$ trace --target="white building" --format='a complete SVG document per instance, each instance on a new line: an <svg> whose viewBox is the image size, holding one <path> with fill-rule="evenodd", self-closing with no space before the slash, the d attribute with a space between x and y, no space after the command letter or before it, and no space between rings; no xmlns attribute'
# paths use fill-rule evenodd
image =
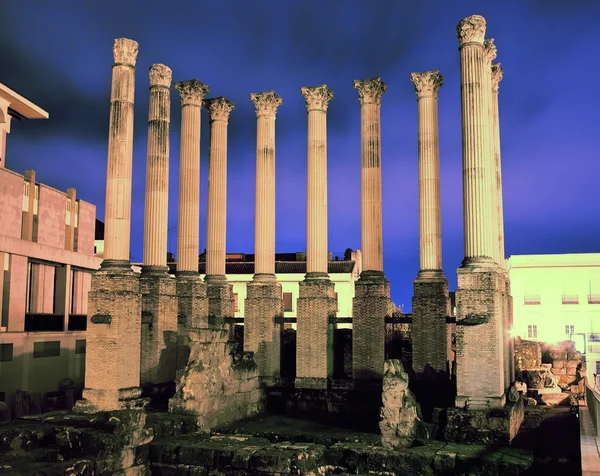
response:
<svg viewBox="0 0 600 476"><path fill-rule="evenodd" d="M590 380L594 372L600 373L600 253L588 254L522 255L511 256L507 261L510 274L514 311L513 335L521 337L525 339L552 343L564 340L573 340L578 350L586 355L587 367L587 375Z"/></svg>

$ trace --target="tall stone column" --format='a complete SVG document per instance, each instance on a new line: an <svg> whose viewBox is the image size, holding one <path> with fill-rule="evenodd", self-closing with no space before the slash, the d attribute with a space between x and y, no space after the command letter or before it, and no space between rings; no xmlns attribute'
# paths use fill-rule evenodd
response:
<svg viewBox="0 0 600 476"><path fill-rule="evenodd" d="M150 86L145 206L144 221L144 258L140 283L142 295L141 380L142 385L167 383L174 380L177 361L177 307L176 282L168 273L166 256L167 252L169 154L170 110L170 90L172 75L171 69L161 64L153 64L149 71Z"/></svg>
<svg viewBox="0 0 600 476"><path fill-rule="evenodd" d="M327 379L333 371L333 330L329 320L335 316L336 305L334 286L328 276L327 223L327 143L326 114L329 101L333 98L333 92L325 85L310 87L301 87L301 93L305 97L308 114L308 158L307 191L307 273L304 280L299 283L296 364L296 387L327 388Z"/></svg>
<svg viewBox="0 0 600 476"><path fill-rule="evenodd" d="M282 289L275 276L275 124L277 108L283 100L273 91L249 95L255 106L257 121L256 167L255 244L255 272L252 282L247 284L247 296L245 304L244 333L244 350L254 352L259 369L259 374L263 377L280 377L280 326L274 323L274 319L283 315Z"/></svg>
<svg viewBox="0 0 600 476"><path fill-rule="evenodd" d="M503 406L506 400L506 391L510 382L506 382L505 371L504 305L506 286L506 276L493 259L498 248L492 221L496 221L496 210L492 209L492 196L496 189L490 191L490 179L493 149L491 145L492 128L488 106L491 102L491 86L486 81L486 63L484 41L486 23L484 17L473 15L462 20L457 27L461 69L461 96L463 143L463 192L465 235L465 258L462 265L458 270L456 345L457 389L456 405L461 407L467 405L471 408L491 408Z"/></svg>
<svg viewBox="0 0 600 476"><path fill-rule="evenodd" d="M363 80L355 80L353 84L358 93L361 106L361 226L363 270L355 286L355 296L353 300L353 330L352 335L353 379L359 381L380 381L383 375L385 351L385 317L389 313L391 305L389 284L383 272L382 233L382 210L380 116L381 99L387 88L386 84L378 78Z"/></svg>
<svg viewBox="0 0 600 476"><path fill-rule="evenodd" d="M175 89L180 93L182 118L181 123L178 227L177 278L178 313L178 338L177 369L181 368L187 363L189 351L188 330L193 327L207 327L208 303L206 296L206 287L200 277L198 269L200 212L200 161L201 109L204 96L209 93L209 87L196 79L174 83Z"/></svg>
<svg viewBox="0 0 600 476"><path fill-rule="evenodd" d="M448 378L449 371L448 350L448 336L446 319L450 311L450 305L447 280L442 270L441 212L440 199L439 135L438 130L438 92L443 83L443 79L438 70L410 74L414 84L418 107L418 154L420 269L414 282L412 335L413 343L413 369L419 378L424 379Z"/></svg>
<svg viewBox="0 0 600 476"><path fill-rule="evenodd" d="M140 403L137 397L141 396L140 379L141 296L139 277L133 273L129 259L133 135L134 75L139 43L123 38L115 40L113 50L114 59L112 77L105 215L105 257L100 269L92 275L91 290L89 294L86 363L86 387L83 393L83 398L76 406L76 411L91 412L138 407Z"/></svg>
<svg viewBox="0 0 600 476"><path fill-rule="evenodd" d="M210 122L210 144L208 188L207 236L206 255L206 276L208 304L208 315L216 318L231 317L234 313L234 303L231 286L227 282L225 274L226 252L226 210L227 188L227 131L229 116L235 105L224 97L220 97L205 100Z"/></svg>

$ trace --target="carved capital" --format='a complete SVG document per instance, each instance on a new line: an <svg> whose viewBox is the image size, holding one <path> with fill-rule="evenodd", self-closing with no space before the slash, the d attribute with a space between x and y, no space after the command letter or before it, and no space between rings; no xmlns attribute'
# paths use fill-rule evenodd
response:
<svg viewBox="0 0 600 476"><path fill-rule="evenodd" d="M113 51L114 62L117 64L122 64L126 65L135 66L138 52L138 44L136 41L125 38L119 38L114 40Z"/></svg>
<svg viewBox="0 0 600 476"><path fill-rule="evenodd" d="M353 80L353 87L358 90L360 105L370 104L375 104L380 105L382 96L387 91L387 85L382 81L380 77L363 80Z"/></svg>
<svg viewBox="0 0 600 476"><path fill-rule="evenodd" d="M179 82L174 82L174 88L179 92L182 106L189 105L193 105L201 107L204 96L210 92L210 88L196 79Z"/></svg>
<svg viewBox="0 0 600 476"><path fill-rule="evenodd" d="M250 93L250 100L255 104L255 108L257 117L264 116L270 116L274 117L276 115L277 109L282 103L282 98L273 91L257 93Z"/></svg>
<svg viewBox="0 0 600 476"><path fill-rule="evenodd" d="M438 70L431 70L433 71L421 72L415 72L411 73L410 80L414 83L414 87L418 101L422 98L429 97L437 98L439 89L443 84L443 78Z"/></svg>
<svg viewBox="0 0 600 476"><path fill-rule="evenodd" d="M228 122L229 114L235 107L234 103L224 97L218 97L204 100L209 116L209 120L212 122L217 121Z"/></svg>
<svg viewBox="0 0 600 476"><path fill-rule="evenodd" d="M325 85L319 85L321 86L305 87L301 87L301 94L306 98L306 103L307 111L314 110L318 110L327 111L328 103L333 97L333 92Z"/></svg>
<svg viewBox="0 0 600 476"><path fill-rule="evenodd" d="M497 56L497 49L494 43L494 40L495 39L492 38L484 40L485 55L486 67L490 67L492 62Z"/></svg>
<svg viewBox="0 0 600 476"><path fill-rule="evenodd" d="M491 64L492 82L492 91L497 92L498 92L499 88L499 82L502 80L503 76L503 71L499 62L498 62Z"/></svg>
<svg viewBox="0 0 600 476"><path fill-rule="evenodd" d="M486 28L486 22L483 16L477 15L472 15L461 20L457 26L457 34L460 46L473 42L483 44Z"/></svg>
<svg viewBox="0 0 600 476"><path fill-rule="evenodd" d="M150 86L160 86L170 88L171 84L172 76L172 70L165 65L161 64L154 64L150 66L149 72Z"/></svg>

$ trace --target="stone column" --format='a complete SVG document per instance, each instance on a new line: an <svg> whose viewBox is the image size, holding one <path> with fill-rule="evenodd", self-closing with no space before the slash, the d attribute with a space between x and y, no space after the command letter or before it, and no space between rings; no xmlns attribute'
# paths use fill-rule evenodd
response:
<svg viewBox="0 0 600 476"><path fill-rule="evenodd" d="M501 160L499 121L499 111L498 104L499 84L503 76L503 71L499 62L491 64L492 94L492 135L494 166L494 175L495 194L497 199L496 204L496 209L498 228L498 256L500 260L499 264L505 268L504 226L503 211L503 198L502 183Z"/></svg>
<svg viewBox="0 0 600 476"><path fill-rule="evenodd" d="M226 247L226 210L227 188L227 131L229 116L235 105L224 97L219 97L205 100L210 122L210 150L209 161L207 231L206 260L206 272L207 294L209 302L208 315L217 318L232 317L234 313L234 304L231 284L227 284L225 273Z"/></svg>
<svg viewBox="0 0 600 476"><path fill-rule="evenodd" d="M299 286L297 332L296 387L327 388L327 379L333 371L333 330L329 320L335 316L336 305L334 286L328 274L327 225L327 166L326 113L329 101L333 98L333 92L325 85L311 87L302 87L301 92L306 100L308 115L307 231L307 274Z"/></svg>
<svg viewBox="0 0 600 476"><path fill-rule="evenodd" d="M419 378L427 379L448 378L449 372L449 363L446 343L448 339L446 319L450 312L450 305L447 280L442 270L439 146L438 123L438 92L444 81L438 70L411 74L411 80L414 84L418 106L418 150L420 258L420 270L414 282L412 335L413 343L413 369Z"/></svg>
<svg viewBox="0 0 600 476"><path fill-rule="evenodd" d="M280 326L274 323L274 318L283 316L283 308L281 284L276 281L275 270L275 122L277 108L283 100L273 91L249 95L255 106L257 121L256 169L255 247L255 274L251 283L247 284L247 296L245 304L244 329L244 350L254 352L259 369L259 374L263 377L280 377Z"/></svg>
<svg viewBox="0 0 600 476"><path fill-rule="evenodd" d="M385 318L391 307L389 283L383 272L382 235L381 161L380 124L380 111L381 99L387 88L381 77L365 80L354 80L354 87L358 92L361 109L361 226L363 270L359 279L355 284L355 296L353 300L353 330L352 334L353 360L353 379L364 381L380 381L383 375L385 351Z"/></svg>
<svg viewBox="0 0 600 476"><path fill-rule="evenodd" d="M77 411L91 412L139 407L140 381L141 296L139 277L133 273L129 260L133 129L134 76L139 43L128 39L115 39L113 50L114 60L112 80L107 173L105 220L105 257L100 269L92 275L91 289L88 299L88 316L85 387L82 399L76 406Z"/></svg>
<svg viewBox="0 0 600 476"><path fill-rule="evenodd" d="M149 69L150 87L146 176L146 188L144 222L144 259L140 284L142 294L141 381L142 385L167 383L174 380L177 361L177 309L176 282L168 273L166 256L167 252L169 154L170 110L170 90L172 75L171 69L161 64L154 64Z"/></svg>
<svg viewBox="0 0 600 476"><path fill-rule="evenodd" d="M182 118L181 123L179 194L177 270L178 322L178 338L177 369L181 368L188 362L189 344L188 332L191 327L207 327L208 303L206 297L206 287L200 277L198 270L200 205L200 163L201 109L204 96L210 92L208 87L197 79L174 83L176 90L180 93Z"/></svg>
<svg viewBox="0 0 600 476"><path fill-rule="evenodd" d="M467 404L471 409L502 407L507 399L505 393L510 382L505 382L504 307L506 284L506 274L495 264L494 257L498 248L493 232L493 223L496 219L496 210L492 209L491 171L492 157L490 113L486 106L490 103L491 86L487 87L485 70L486 64L484 41L486 21L482 16L474 15L461 20L457 28L461 68L461 95L463 142L463 192L465 236L465 258L462 265L458 270L456 344L457 389L456 405L461 407Z"/></svg>

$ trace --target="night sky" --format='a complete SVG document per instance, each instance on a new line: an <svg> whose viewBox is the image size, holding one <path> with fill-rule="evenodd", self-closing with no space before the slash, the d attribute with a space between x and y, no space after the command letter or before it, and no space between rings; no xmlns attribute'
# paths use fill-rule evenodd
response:
<svg viewBox="0 0 600 476"><path fill-rule="evenodd" d="M463 257L459 56L455 28L461 18L477 13L487 18L487 38L494 37L505 76L500 85L500 118L503 172L506 254L600 252L600 104L598 83L600 76L600 0L433 1L354 0L158 1L2 0L0 8L0 80L49 112L50 120L14 122L7 146L7 167L21 174L27 169L36 169L38 180L63 191L75 186L78 197L96 205L98 218L103 219L113 39L124 36L140 42L136 76L132 232L132 258L141 262L148 107L148 67L161 62L172 68L174 81L196 78L212 88L209 97L224 96L236 103L229 122L227 251L253 253L256 119L249 93L273 90L284 98L276 120L277 197L277 252L305 250L307 113L299 87L326 84L335 92L328 111L329 250L340 253L360 247L360 105L351 81L379 76L389 86L381 105L382 143L384 262L394 302L411 309L412 282L418 271L417 104L409 73L439 68L444 79L439 98L443 263L452 291L456 285L456 270ZM169 250L176 253L180 110L178 93L172 92ZM203 109L201 149L201 248L205 246L206 187L209 134L207 116Z"/></svg>

